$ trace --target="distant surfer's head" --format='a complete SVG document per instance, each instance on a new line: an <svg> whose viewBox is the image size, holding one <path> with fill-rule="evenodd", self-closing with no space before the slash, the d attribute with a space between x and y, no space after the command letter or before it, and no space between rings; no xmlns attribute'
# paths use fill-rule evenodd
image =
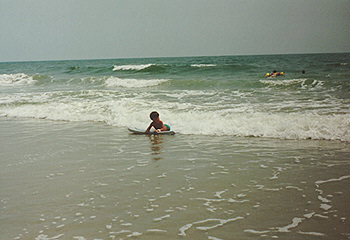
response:
<svg viewBox="0 0 350 240"><path fill-rule="evenodd" d="M159 113L155 111L153 111L152 113L151 111L150 118L151 120L155 120L155 119L159 118Z"/></svg>

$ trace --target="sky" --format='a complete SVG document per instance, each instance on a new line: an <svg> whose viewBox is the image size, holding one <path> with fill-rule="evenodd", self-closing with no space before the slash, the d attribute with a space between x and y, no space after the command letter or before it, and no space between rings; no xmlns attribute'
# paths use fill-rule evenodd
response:
<svg viewBox="0 0 350 240"><path fill-rule="evenodd" d="M350 0L183 0L19 0L0 0L0 61L24 61L98 59L154 57L202 56L279 54L350 52Z"/></svg>

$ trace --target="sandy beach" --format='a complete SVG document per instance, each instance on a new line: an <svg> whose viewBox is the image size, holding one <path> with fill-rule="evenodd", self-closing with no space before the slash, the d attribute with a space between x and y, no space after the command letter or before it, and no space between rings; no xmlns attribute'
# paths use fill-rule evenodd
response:
<svg viewBox="0 0 350 240"><path fill-rule="evenodd" d="M95 123L80 123L30 119L1 118L1 234L3 239L126 239L133 237L140 239L258 239L262 238L299 239L347 239L349 235L349 212L348 203L350 199L349 184L349 144L337 141L285 140L264 138L203 136L177 134L173 136L146 136L129 134L126 129Z"/></svg>

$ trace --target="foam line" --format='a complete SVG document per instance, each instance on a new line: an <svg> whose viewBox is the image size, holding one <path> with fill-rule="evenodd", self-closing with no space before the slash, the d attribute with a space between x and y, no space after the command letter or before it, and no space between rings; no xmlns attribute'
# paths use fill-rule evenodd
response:
<svg viewBox="0 0 350 240"><path fill-rule="evenodd" d="M290 229L293 228L297 227L305 218L293 218L292 223L288 225L283 227L279 227L278 230L278 232L290 232Z"/></svg>
<svg viewBox="0 0 350 240"><path fill-rule="evenodd" d="M186 231L188 230L195 225L198 224L206 223L215 221L219 221L219 223L215 225L208 227L196 227L197 229L202 230L209 230L218 227L222 226L227 223L230 222L242 219L245 219L242 217L235 217L237 218L225 219L207 219L190 223L185 225L179 229L180 233L178 234L181 236L186 236Z"/></svg>
<svg viewBox="0 0 350 240"><path fill-rule="evenodd" d="M343 177L336 178L325 180L316 181L316 183L315 181L316 185L318 185L331 182L341 181L345 179L350 178L350 175L345 175L347 176L341 176Z"/></svg>

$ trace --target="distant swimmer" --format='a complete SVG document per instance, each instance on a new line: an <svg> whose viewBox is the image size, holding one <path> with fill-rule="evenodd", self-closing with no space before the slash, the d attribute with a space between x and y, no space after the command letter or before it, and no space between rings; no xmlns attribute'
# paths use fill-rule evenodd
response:
<svg viewBox="0 0 350 240"><path fill-rule="evenodd" d="M271 73L266 73L265 76L268 77L275 77L284 75L284 72L278 72L275 70Z"/></svg>

